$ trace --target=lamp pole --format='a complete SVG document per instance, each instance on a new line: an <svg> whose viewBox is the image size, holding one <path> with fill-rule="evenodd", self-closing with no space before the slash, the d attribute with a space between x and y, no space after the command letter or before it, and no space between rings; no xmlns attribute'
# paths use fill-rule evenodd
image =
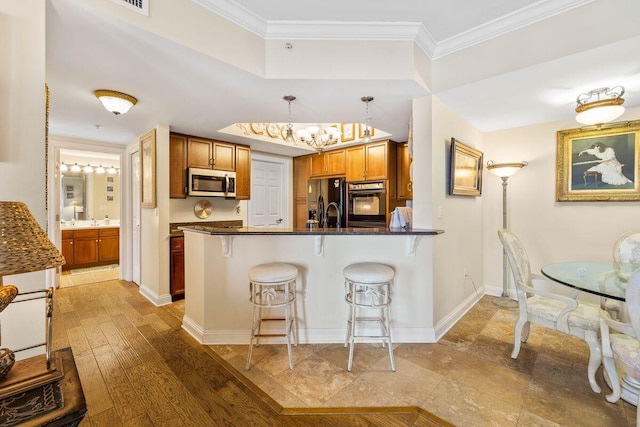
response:
<svg viewBox="0 0 640 427"><path fill-rule="evenodd" d="M508 178L516 173L522 168L528 164L527 162L509 163L505 163L497 164L490 160L487 164L487 169L497 176L501 178L502 182L503 192L502 214L503 218L502 225L502 229L508 229L507 192ZM510 299L508 291L509 273L508 258L505 250L503 247L503 278L502 276L503 287L501 297L502 298L494 300L494 304L503 307L513 308L517 307L517 301Z"/></svg>

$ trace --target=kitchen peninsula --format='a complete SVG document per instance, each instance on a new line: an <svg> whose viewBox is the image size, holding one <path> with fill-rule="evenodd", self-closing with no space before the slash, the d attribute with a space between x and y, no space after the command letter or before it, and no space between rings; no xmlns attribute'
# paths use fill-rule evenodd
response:
<svg viewBox="0 0 640 427"><path fill-rule="evenodd" d="M341 270L349 264L367 261L387 264L396 270L392 293L391 326L394 342L434 342L432 298L433 290L425 278L433 275L432 256L434 237L444 230L418 229L354 228L308 229L219 228L195 225L182 227L185 238L185 313L182 327L202 344L248 344L251 321L251 306L249 302L248 270L255 265L274 261L290 263L298 267L297 302L299 337L301 343L335 343L344 341L346 328L346 305L344 299L344 281Z"/></svg>

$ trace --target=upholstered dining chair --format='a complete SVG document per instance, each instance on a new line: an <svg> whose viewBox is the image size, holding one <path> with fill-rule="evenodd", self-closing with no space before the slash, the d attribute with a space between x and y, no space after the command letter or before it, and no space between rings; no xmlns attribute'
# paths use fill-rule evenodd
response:
<svg viewBox="0 0 640 427"><path fill-rule="evenodd" d="M595 373L601 363L602 357L599 336L599 309L593 305L581 303L574 299L566 296L535 288L533 283L529 260L526 250L516 235L505 229L499 229L498 235L507 255L514 279L519 311L519 316L515 326L514 341L514 348L511 355L513 359L517 359L522 342L527 342L531 322L564 333L584 339L589 346L590 352L588 367L588 380L593 391L599 394L601 390L595 379Z"/></svg>
<svg viewBox="0 0 640 427"><path fill-rule="evenodd" d="M614 243L613 248L613 261L616 263L621 263L640 264L640 231L632 231L623 234L618 237ZM616 286L624 286L631 275L632 271L627 271L616 268L617 269L604 273L600 278L600 286L604 291L606 287ZM621 305L618 301L607 300L603 297L602 299L606 309L614 319L619 319L621 310Z"/></svg>
<svg viewBox="0 0 640 427"><path fill-rule="evenodd" d="M617 365L625 377L629 377L639 383L640 380L640 270L636 270L628 281L626 292L626 301L630 323L625 323L612 319L609 312L605 310L600 311L602 346L604 370L612 389L612 393L606 396L607 401L615 404L621 396L621 382L616 366ZM640 397L637 403L637 418L636 425L640 427ZM621 333L611 333L612 329Z"/></svg>

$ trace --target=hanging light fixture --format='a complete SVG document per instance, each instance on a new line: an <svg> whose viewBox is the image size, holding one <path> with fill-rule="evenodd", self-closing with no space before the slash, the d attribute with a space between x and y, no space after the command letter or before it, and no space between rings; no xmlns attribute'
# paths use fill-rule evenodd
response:
<svg viewBox="0 0 640 427"><path fill-rule="evenodd" d="M288 122L286 126L285 135L284 141L292 143L296 146L296 140L293 134L293 126L291 122L291 102L295 100L296 96L288 95L283 97L284 100L288 102Z"/></svg>
<svg viewBox="0 0 640 427"><path fill-rule="evenodd" d="M612 88L599 88L579 95L576 100L577 104L575 110L577 114L576 119L579 123L587 125L594 125L606 123L614 120L624 114L625 108L621 105L625 102L622 96L626 90L621 86L616 86Z"/></svg>
<svg viewBox="0 0 640 427"><path fill-rule="evenodd" d="M315 149L319 154L327 147L337 144L340 140L341 133L336 128L331 126L324 128L320 126L310 126L305 129L299 129L297 132L297 136L299 141L304 143Z"/></svg>
<svg viewBox="0 0 640 427"><path fill-rule="evenodd" d="M96 168L95 171L96 174L104 174L106 172L103 166L102 165L98 165L100 166Z"/></svg>
<svg viewBox="0 0 640 427"><path fill-rule="evenodd" d="M369 102L373 101L374 98L370 96L365 96L361 98L361 101L365 103L365 129L363 133L363 137L361 138L361 142L365 142L366 143L371 141L371 132L369 126L369 118L370 120L368 105L369 107Z"/></svg>
<svg viewBox="0 0 640 427"><path fill-rule="evenodd" d="M131 107L137 103L137 99L130 95L120 92L109 90L104 90L102 89L94 91L95 96L100 100L106 109L116 115L125 114Z"/></svg>

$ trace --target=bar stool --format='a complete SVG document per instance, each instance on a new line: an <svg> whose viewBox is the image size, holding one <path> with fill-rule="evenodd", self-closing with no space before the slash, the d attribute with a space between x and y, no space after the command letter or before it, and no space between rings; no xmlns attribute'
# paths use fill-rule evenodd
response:
<svg viewBox="0 0 640 427"><path fill-rule="evenodd" d="M296 320L297 315L296 304L296 283L298 272L297 268L290 264L276 262L263 264L252 267L248 274L250 285L250 296L249 300L252 304L252 324L246 370L250 370L250 365L254 343L259 346L259 338L266 337L286 337L290 369L293 370L293 365L291 347L291 341L298 346ZM284 333L261 333L262 321L274 322L279 321L284 322ZM271 317L263 318L262 309L284 309L283 317Z"/></svg>
<svg viewBox="0 0 640 427"><path fill-rule="evenodd" d="M357 339L364 338L368 340L379 340L383 347L388 344L389 354L392 372L396 370L393 353L391 335L389 322L391 298L390 294L392 281L394 277L394 270L388 266L378 263L367 262L352 264L344 268L343 273L345 280L345 300L349 306L345 347L349 344L349 357L347 370L351 371L352 367L354 347ZM378 322L381 330L380 335L356 335L356 326L357 322ZM361 316L359 311L364 309L369 311L379 310L377 317L369 317Z"/></svg>

